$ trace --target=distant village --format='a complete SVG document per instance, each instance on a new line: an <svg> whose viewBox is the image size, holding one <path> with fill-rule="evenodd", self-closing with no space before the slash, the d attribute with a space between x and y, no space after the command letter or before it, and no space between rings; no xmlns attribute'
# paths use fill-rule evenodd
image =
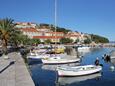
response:
<svg viewBox="0 0 115 86"><path fill-rule="evenodd" d="M24 22L16 22L16 28L20 30L24 35L26 35L31 39L38 39L42 42L44 42L46 40L50 40L52 44L53 43L55 42L60 43L60 39L64 38L68 38L72 40L72 43L75 43L78 39L80 43L84 42L84 40L89 39L91 39L91 36L88 34L79 32L75 31L77 32L69 31L66 33L59 31L55 31L57 30L53 31L51 26L46 24L42 24L38 25L36 23ZM56 29L55 26L54 28Z"/></svg>

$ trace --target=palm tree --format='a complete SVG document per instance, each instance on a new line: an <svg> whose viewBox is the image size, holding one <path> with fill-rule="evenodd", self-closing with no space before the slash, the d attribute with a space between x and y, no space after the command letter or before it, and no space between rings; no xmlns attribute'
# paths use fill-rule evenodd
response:
<svg viewBox="0 0 115 86"><path fill-rule="evenodd" d="M12 43L14 44L12 45L18 46L18 43L19 45L22 41L23 36L22 32L18 29L12 29L10 33L10 35L9 42Z"/></svg>
<svg viewBox="0 0 115 86"><path fill-rule="evenodd" d="M52 40L49 39L45 40L46 45L47 44L50 44L52 42L50 41Z"/></svg>
<svg viewBox="0 0 115 86"><path fill-rule="evenodd" d="M7 47L8 41L10 37L11 33L14 28L15 24L12 22L15 21L9 18L4 18L6 19L0 19L0 37L2 41L3 51L6 55L7 53Z"/></svg>

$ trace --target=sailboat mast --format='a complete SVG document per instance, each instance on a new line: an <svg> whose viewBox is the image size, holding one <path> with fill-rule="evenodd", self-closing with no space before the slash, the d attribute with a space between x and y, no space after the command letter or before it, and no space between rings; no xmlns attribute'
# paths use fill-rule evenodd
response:
<svg viewBox="0 0 115 86"><path fill-rule="evenodd" d="M56 39L56 35L57 27L56 29L57 23L57 0L55 0L55 10L54 8L55 12L54 10L55 14L55 19L54 17L55 21L54 25L55 23L55 50L56 48L56 44L57 46ZM56 70L55 69L56 75L56 86L58 86L58 82L57 84L58 80L58 75ZM56 55L56 52L55 53Z"/></svg>
<svg viewBox="0 0 115 86"><path fill-rule="evenodd" d="M56 29L57 23L57 0L55 0L55 10L54 8L55 12L55 47L57 43L56 42L56 33L57 29L56 31L57 27Z"/></svg>

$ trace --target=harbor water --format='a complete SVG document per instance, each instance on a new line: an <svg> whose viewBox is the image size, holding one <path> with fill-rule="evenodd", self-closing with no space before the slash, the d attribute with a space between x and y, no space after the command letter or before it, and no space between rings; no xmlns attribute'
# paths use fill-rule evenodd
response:
<svg viewBox="0 0 115 86"><path fill-rule="evenodd" d="M111 50L115 50L115 48L93 48L95 49L91 49L91 51L85 52L81 52L80 55L84 57L81 58L81 60L80 64L76 63L72 64L73 65L83 65L94 64L94 62L98 56L100 63L100 65L101 63L103 67L101 73L98 73L84 76L74 77L59 77L58 78L57 73L55 69L55 66L58 66L56 65L43 65L39 60L37 61L30 60L29 62L31 75L33 80L35 84L35 86L103 86L101 85L106 86L114 86L115 82L115 69L114 71L115 63L115 59L113 59L109 62L103 60L105 59L102 59L102 57L104 54L108 54Z"/></svg>

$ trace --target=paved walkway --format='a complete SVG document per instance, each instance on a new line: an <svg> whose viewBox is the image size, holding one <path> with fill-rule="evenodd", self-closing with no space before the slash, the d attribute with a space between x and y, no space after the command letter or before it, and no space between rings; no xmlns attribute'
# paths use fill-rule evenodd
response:
<svg viewBox="0 0 115 86"><path fill-rule="evenodd" d="M16 52L12 53L11 53L8 55L9 59L4 59L2 55L2 57L0 57L0 86L35 86L33 81L29 73L23 60L21 57L22 56L18 53L14 53Z"/></svg>

